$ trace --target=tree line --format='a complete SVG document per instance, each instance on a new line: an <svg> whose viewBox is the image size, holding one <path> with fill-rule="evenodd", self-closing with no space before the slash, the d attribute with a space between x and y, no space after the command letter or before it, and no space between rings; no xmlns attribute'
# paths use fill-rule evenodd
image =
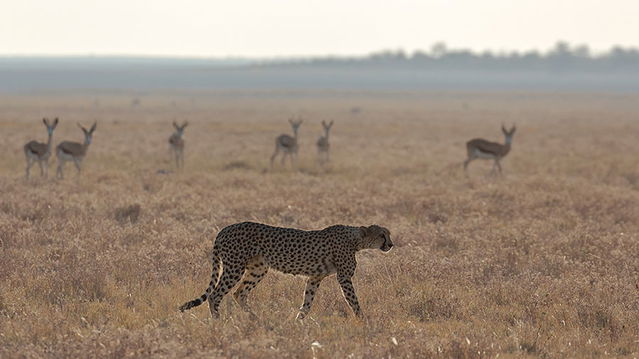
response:
<svg viewBox="0 0 639 359"><path fill-rule="evenodd" d="M506 70L519 71L566 71L589 72L618 72L639 71L639 49L616 46L602 53L594 53L585 45L572 46L566 42L560 41L549 50L544 52L533 50L521 52L516 51L504 52L494 52L490 51L476 52L465 49L449 49L445 43L436 43L427 51L419 50L409 54L403 50L386 50L373 53L366 56L348 57L340 57L336 56L270 61L262 62L261 66L297 66L388 67L414 69L502 71Z"/></svg>

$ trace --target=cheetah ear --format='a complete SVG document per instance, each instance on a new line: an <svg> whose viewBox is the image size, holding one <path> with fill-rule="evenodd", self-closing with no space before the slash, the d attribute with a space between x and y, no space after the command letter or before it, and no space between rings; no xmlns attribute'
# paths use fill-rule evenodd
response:
<svg viewBox="0 0 639 359"><path fill-rule="evenodd" d="M369 235L369 231L368 227L362 226L360 227L359 228L361 232L363 238L364 237L365 237Z"/></svg>

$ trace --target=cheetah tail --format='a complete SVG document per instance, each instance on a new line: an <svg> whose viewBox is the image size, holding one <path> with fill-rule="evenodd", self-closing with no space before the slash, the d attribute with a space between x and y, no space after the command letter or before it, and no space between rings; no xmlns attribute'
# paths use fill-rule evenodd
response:
<svg viewBox="0 0 639 359"><path fill-rule="evenodd" d="M212 263L213 269L210 283L204 294L199 297L180 306L179 309L182 312L198 306L205 302L209 297L213 290L215 288L219 278L220 263L220 259L215 247L212 256Z"/></svg>

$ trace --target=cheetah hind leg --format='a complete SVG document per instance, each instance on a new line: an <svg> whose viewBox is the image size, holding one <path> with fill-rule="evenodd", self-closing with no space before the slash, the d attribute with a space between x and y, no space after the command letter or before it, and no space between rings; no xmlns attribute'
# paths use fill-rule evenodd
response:
<svg viewBox="0 0 639 359"><path fill-rule="evenodd" d="M212 317L216 319L220 318L219 311L219 306L223 298L240 280L244 273L244 269L239 264L233 263L223 263L223 267L222 274L215 288L209 297L209 307Z"/></svg>
<svg viewBox="0 0 639 359"><path fill-rule="evenodd" d="M247 264L246 271L242 279L239 287L235 291L233 296L238 305L253 318L258 318L251 310L246 303L246 299L251 290L253 290L257 285L265 276L268 271L268 267L261 256L258 256L251 259Z"/></svg>

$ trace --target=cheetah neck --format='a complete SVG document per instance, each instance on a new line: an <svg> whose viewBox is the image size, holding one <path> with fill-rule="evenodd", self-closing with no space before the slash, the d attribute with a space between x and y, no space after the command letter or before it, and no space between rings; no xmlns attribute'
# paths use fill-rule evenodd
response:
<svg viewBox="0 0 639 359"><path fill-rule="evenodd" d="M357 251L368 249L371 249L371 241L367 238L362 236L362 233L360 229L356 227L352 227L353 232L353 236L355 239L355 247Z"/></svg>

